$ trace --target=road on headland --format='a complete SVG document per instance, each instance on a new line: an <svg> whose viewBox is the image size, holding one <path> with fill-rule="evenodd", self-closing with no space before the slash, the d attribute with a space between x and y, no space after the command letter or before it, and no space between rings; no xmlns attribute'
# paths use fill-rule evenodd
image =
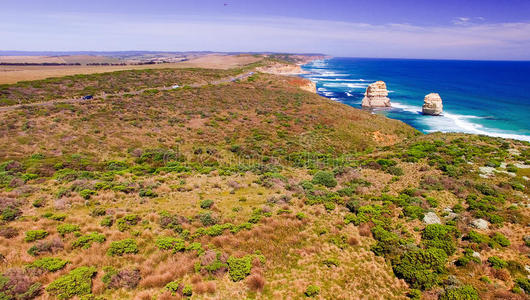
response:
<svg viewBox="0 0 530 300"><path fill-rule="evenodd" d="M156 89L160 91L164 91L182 88L183 87L174 88L174 84L173 86L155 87L147 88L130 92L124 92L109 94L104 94L100 96L96 96L90 100L83 100L81 96L81 98L71 98L59 99L42 102L23 104L11 105L13 106L0 107L0 112L10 111L15 110L20 108L24 108L38 106L43 106L52 105L58 103L73 103L94 101L96 99L105 99L110 96L122 96L126 94L129 95L138 95L144 92L144 91ZM242 74L236 76L224 78L219 80L201 84L195 84L185 85L190 87L195 88L208 85L216 85L225 83L234 82L238 80L246 79L254 74L254 72L250 72Z"/></svg>

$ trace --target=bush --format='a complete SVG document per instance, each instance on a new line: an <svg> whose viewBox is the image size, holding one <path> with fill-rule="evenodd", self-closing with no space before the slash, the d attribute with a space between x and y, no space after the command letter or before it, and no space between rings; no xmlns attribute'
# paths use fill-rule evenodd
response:
<svg viewBox="0 0 530 300"><path fill-rule="evenodd" d="M445 265L448 259L447 255L443 250L435 248L430 248L425 250L423 249L408 251L401 255L399 258L392 262L393 269L397 277L405 280L413 288L421 289L423 290L428 289L439 283L439 274L445 271Z"/></svg>
<svg viewBox="0 0 530 300"><path fill-rule="evenodd" d="M215 217L214 218L210 212L205 212L207 213L202 213L198 215L198 217L201 222L204 226L209 226L213 225L217 223L217 219Z"/></svg>
<svg viewBox="0 0 530 300"><path fill-rule="evenodd" d="M79 267L71 271L67 274L59 278L52 282L46 287L46 291L60 299L66 299L71 298L75 296L81 296L86 295L91 293L92 289L92 278L96 273L96 268L92 267L85 267Z"/></svg>
<svg viewBox="0 0 530 300"><path fill-rule="evenodd" d="M460 287L447 289L444 294L440 296L439 300L478 300L480 299L478 293L474 287L469 285L465 285Z"/></svg>
<svg viewBox="0 0 530 300"><path fill-rule="evenodd" d="M510 242L502 233L495 233L491 238L491 240L503 247L511 246L509 245L511 244Z"/></svg>
<svg viewBox="0 0 530 300"><path fill-rule="evenodd" d="M318 184L331 188L335 187L337 184L337 182L335 178L333 173L328 171L318 171L313 177L312 181L314 184Z"/></svg>
<svg viewBox="0 0 530 300"><path fill-rule="evenodd" d="M526 278L517 278L515 281L515 282L519 287L525 291L525 293L530 294L530 279Z"/></svg>
<svg viewBox="0 0 530 300"><path fill-rule="evenodd" d="M498 270L501 269L506 268L508 265L508 263L504 260L496 256L492 256L488 258L488 261L493 268Z"/></svg>
<svg viewBox="0 0 530 300"><path fill-rule="evenodd" d="M139 221L140 219L138 215L134 214L130 214L118 219L117 219L116 223L117 223L118 230L122 232L127 230L131 227L130 226L136 225Z"/></svg>
<svg viewBox="0 0 530 300"><path fill-rule="evenodd" d="M486 244L490 242L490 240L488 236L481 234L473 230L471 231L470 231L465 239L469 240L471 242L479 244Z"/></svg>
<svg viewBox="0 0 530 300"><path fill-rule="evenodd" d="M426 197L426 200L428 204L432 207L438 207L439 203L439 202L436 198L430 197Z"/></svg>
<svg viewBox="0 0 530 300"><path fill-rule="evenodd" d="M79 225L69 224L62 224L58 226L57 225L57 230L60 235L63 236L69 233L78 232L80 231L80 229Z"/></svg>
<svg viewBox="0 0 530 300"><path fill-rule="evenodd" d="M154 198L158 196L155 192L150 189L143 189L139 191L139 196L141 197L145 197Z"/></svg>
<svg viewBox="0 0 530 300"><path fill-rule="evenodd" d="M209 199L205 199L207 200L203 200L200 204L200 207L203 209L208 209L212 207L214 203L214 201Z"/></svg>
<svg viewBox="0 0 530 300"><path fill-rule="evenodd" d="M166 284L165 289L172 293L174 296L179 290L180 284L181 283L177 281L173 281Z"/></svg>
<svg viewBox="0 0 530 300"><path fill-rule="evenodd" d="M44 230L30 230L25 233L26 235L25 239L23 239L27 242L32 242L34 241L43 239L47 237L48 236L48 232Z"/></svg>
<svg viewBox="0 0 530 300"><path fill-rule="evenodd" d="M88 189L84 189L79 192L79 193L81 197L84 197L82 198L89 200L92 195L96 194L96 191Z"/></svg>
<svg viewBox="0 0 530 300"><path fill-rule="evenodd" d="M446 225L436 224L428 224L422 233L423 242L427 248L432 247L441 249L445 251L447 255L452 255L456 250L456 244L454 240L457 232L455 227Z"/></svg>
<svg viewBox="0 0 530 300"><path fill-rule="evenodd" d="M313 297L317 296L320 292L320 287L319 287L315 285L308 285L304 293L305 296L308 297Z"/></svg>
<svg viewBox="0 0 530 300"><path fill-rule="evenodd" d="M90 215L94 217L102 216L106 215L106 209L101 207L96 207L98 208L94 208L91 212Z"/></svg>
<svg viewBox="0 0 530 300"><path fill-rule="evenodd" d="M59 258L48 257L43 257L43 258L36 260L31 264L27 266L32 267L43 269L46 270L50 272L54 272L59 270L65 267L68 262Z"/></svg>
<svg viewBox="0 0 530 300"><path fill-rule="evenodd" d="M93 242L103 243L106 239L105 235L94 232L95 233L90 233L79 237L72 243L72 247L75 248L81 248L86 249L90 248Z"/></svg>
<svg viewBox="0 0 530 300"><path fill-rule="evenodd" d="M132 239L126 239L119 241L115 241L111 243L107 253L110 256L121 256L125 254L133 254L138 253L138 247L136 241Z"/></svg>
<svg viewBox="0 0 530 300"><path fill-rule="evenodd" d="M158 248L164 250L172 250L174 254L175 253L179 251L182 251L186 249L185 242L181 239L172 237L168 237L164 236L158 238L155 243Z"/></svg>
<svg viewBox="0 0 530 300"><path fill-rule="evenodd" d="M424 211L421 207L413 205L409 205L409 206L404 207L403 211L404 215L410 218L415 219L423 219L424 215Z"/></svg>
<svg viewBox="0 0 530 300"><path fill-rule="evenodd" d="M227 260L228 265L229 269L229 275L232 281L236 282L241 280L247 277L250 273L252 266L252 256L247 255L247 256L241 258L231 257Z"/></svg>
<svg viewBox="0 0 530 300"><path fill-rule="evenodd" d="M114 221L112 217L111 216L107 216L103 218L100 222L100 226L107 227L111 227L113 225Z"/></svg>
<svg viewBox="0 0 530 300"><path fill-rule="evenodd" d="M185 285L183 288L182 292L183 296L190 297L192 296L192 289L191 285Z"/></svg>

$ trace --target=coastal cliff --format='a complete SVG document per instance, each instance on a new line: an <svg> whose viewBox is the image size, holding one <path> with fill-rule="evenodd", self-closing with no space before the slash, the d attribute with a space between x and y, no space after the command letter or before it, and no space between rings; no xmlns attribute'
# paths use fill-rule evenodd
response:
<svg viewBox="0 0 530 300"><path fill-rule="evenodd" d="M257 71L264 73L279 75L293 75L303 74L308 73L302 70L301 66L298 65L277 63L270 65L256 68Z"/></svg>
<svg viewBox="0 0 530 300"><path fill-rule="evenodd" d="M424 103L422 109L422 113L425 115L441 115L443 111L443 107L442 100L438 93L431 93L427 95L426 95L424 99Z"/></svg>
<svg viewBox="0 0 530 300"><path fill-rule="evenodd" d="M388 97L388 93L385 82L381 81L376 81L378 82L373 83L368 86L366 91L365 96L362 101L362 107L365 108L388 107L392 106Z"/></svg>
<svg viewBox="0 0 530 300"><path fill-rule="evenodd" d="M289 77L288 83L301 89L310 92L317 94L316 83L310 80L304 78L294 77Z"/></svg>

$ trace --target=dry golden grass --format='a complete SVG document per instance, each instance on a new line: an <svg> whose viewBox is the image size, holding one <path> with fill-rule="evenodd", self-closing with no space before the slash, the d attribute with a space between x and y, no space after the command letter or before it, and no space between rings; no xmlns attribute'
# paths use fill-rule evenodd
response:
<svg viewBox="0 0 530 300"><path fill-rule="evenodd" d="M60 77L69 75L86 74L92 74L128 70L179 68L198 68L221 69L227 69L239 67L262 60L262 58L249 55L208 55L176 63L171 63L140 65L112 66L88 66L84 65L78 66L0 66L0 84L9 84L21 81L26 81L44 79L52 77ZM80 61L83 63L90 62L100 62L100 59L96 61L75 59L66 61L59 57L55 58L39 57L17 57L10 60L0 57L0 62L21 62L40 63L45 62L70 63ZM110 62L105 60L101 62Z"/></svg>

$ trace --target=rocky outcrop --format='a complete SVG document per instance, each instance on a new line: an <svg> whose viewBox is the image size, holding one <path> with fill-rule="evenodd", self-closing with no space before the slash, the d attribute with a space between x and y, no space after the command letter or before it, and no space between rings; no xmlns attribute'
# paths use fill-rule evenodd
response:
<svg viewBox="0 0 530 300"><path fill-rule="evenodd" d="M391 107L390 99L387 97L388 93L385 82L381 81L376 82L369 85L366 91L365 96L362 101L362 107L364 108Z"/></svg>
<svg viewBox="0 0 530 300"><path fill-rule="evenodd" d="M483 219L475 219L471 222L471 226L475 228L485 230L489 228L489 222Z"/></svg>
<svg viewBox="0 0 530 300"><path fill-rule="evenodd" d="M441 220L440 219L437 215L437 214L433 212L429 212L427 213L426 213L423 219L423 222L426 224L441 224Z"/></svg>
<svg viewBox="0 0 530 300"><path fill-rule="evenodd" d="M422 109L422 113L426 115L441 115L443 111L442 99L441 98L438 93L431 93L427 95L426 95L424 99L424 103Z"/></svg>

